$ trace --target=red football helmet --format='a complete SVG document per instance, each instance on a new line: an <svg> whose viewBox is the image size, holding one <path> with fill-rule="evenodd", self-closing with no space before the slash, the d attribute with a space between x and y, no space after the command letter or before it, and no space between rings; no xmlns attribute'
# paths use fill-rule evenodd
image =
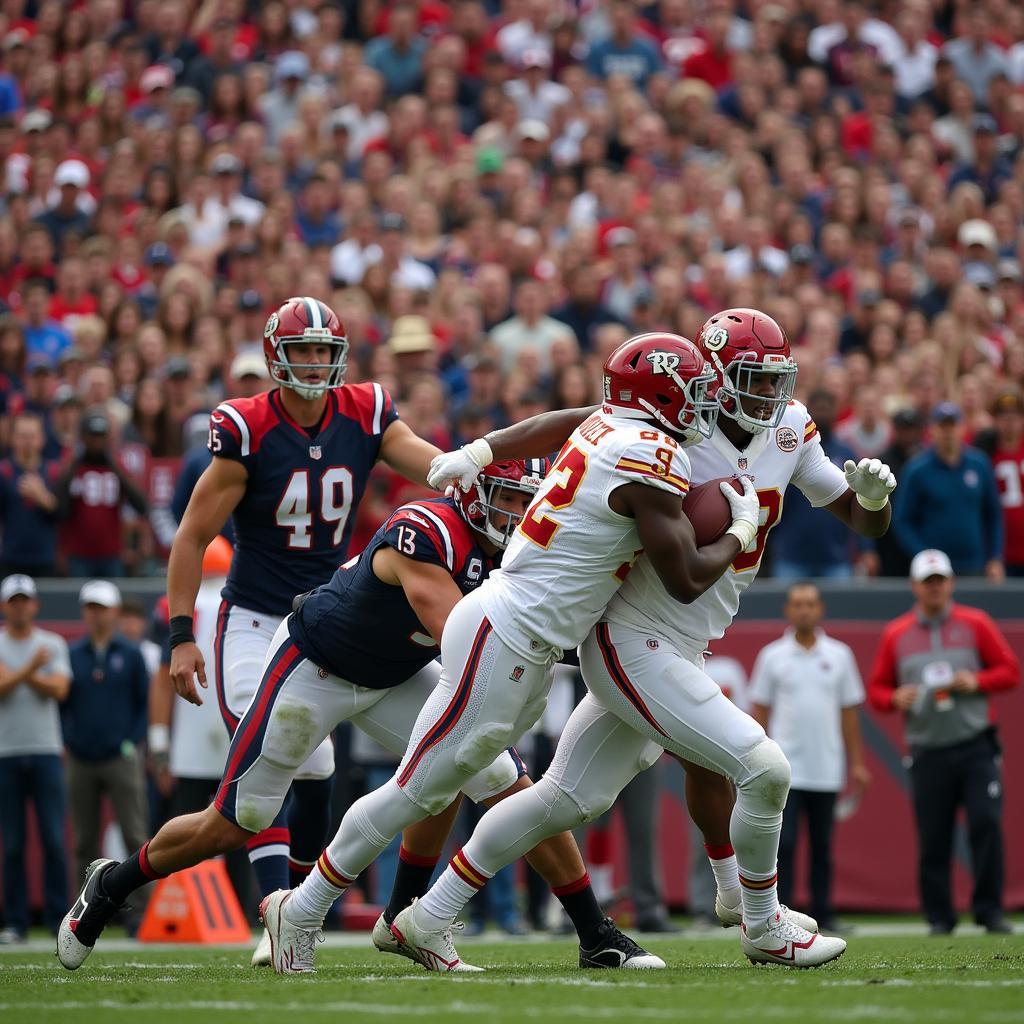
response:
<svg viewBox="0 0 1024 1024"><path fill-rule="evenodd" d="M310 400L320 397L326 390L342 385L347 362L348 343L342 323L336 313L319 300L308 297L291 297L270 316L264 328L264 352L271 378L283 387L291 388L303 398ZM287 346L294 343L315 344L331 344L334 357L329 364L296 363L288 357ZM301 380L297 374L312 370L320 371L326 376L321 381L310 383Z"/></svg>
<svg viewBox="0 0 1024 1024"><path fill-rule="evenodd" d="M535 495L548 469L547 459L531 459L526 460L511 460L492 463L484 468L467 492L456 486L454 496L460 512L473 528L483 534L502 550L506 548L512 534L522 518L522 514L508 511L495 505L494 500L498 490L516 490ZM496 526L493 517L497 515L505 518L504 526Z"/></svg>
<svg viewBox="0 0 1024 1024"><path fill-rule="evenodd" d="M701 351L715 369L719 380L718 398L723 413L735 420L751 433L758 433L778 425L795 391L797 366L791 355L788 338L779 324L765 313L753 309L735 308L716 313L704 324L698 336L697 343ZM763 395L754 390L754 377L769 376L774 386L772 395ZM767 408L769 415L761 417L746 412L742 406L745 399L750 408Z"/></svg>
<svg viewBox="0 0 1024 1024"><path fill-rule="evenodd" d="M706 359L692 342L682 337L665 333L649 333L634 337L615 350L604 364L604 399L616 414L654 420L688 446L711 434L717 418L718 406L714 396L716 376Z"/></svg>

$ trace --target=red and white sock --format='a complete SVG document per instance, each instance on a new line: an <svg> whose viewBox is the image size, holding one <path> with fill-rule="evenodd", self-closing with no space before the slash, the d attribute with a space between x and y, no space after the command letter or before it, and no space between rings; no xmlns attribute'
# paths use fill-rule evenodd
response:
<svg viewBox="0 0 1024 1024"><path fill-rule="evenodd" d="M486 883L490 877L472 863L461 848L452 858L447 868L422 899L415 904L414 913L417 923L428 931L442 931L451 926L467 903Z"/></svg>

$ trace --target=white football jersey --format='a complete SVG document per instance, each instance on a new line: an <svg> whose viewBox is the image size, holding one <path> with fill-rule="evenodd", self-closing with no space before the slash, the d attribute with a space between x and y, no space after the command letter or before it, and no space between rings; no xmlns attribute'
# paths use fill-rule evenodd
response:
<svg viewBox="0 0 1024 1024"><path fill-rule="evenodd" d="M757 434L743 451L738 451L718 428L709 439L687 450L691 465L691 480L694 487L717 478L750 475L760 498L760 527L753 542L736 558L720 579L691 605L678 602L667 593L649 560L641 556L609 606L606 616L610 621L661 634L669 640L680 636L698 645L721 637L734 619L742 593L757 575L768 533L781 517L785 489L791 483L799 488L815 508L826 505L840 497L848 487L843 472L829 460L822 449L816 426L803 405L795 401L789 404L779 426Z"/></svg>
<svg viewBox="0 0 1024 1024"><path fill-rule="evenodd" d="M640 482L684 497L689 487L689 458L676 441L647 422L616 416L602 410L589 417L570 437L512 537L499 569L492 573L479 592L481 604L496 633L509 646L531 660L542 663L550 659L553 649L575 649L599 618L642 549L634 520L615 513L607 503L612 491L627 483Z"/></svg>
<svg viewBox="0 0 1024 1024"><path fill-rule="evenodd" d="M195 602L194 629L197 645L205 661L209 684L207 689L198 688L204 704L197 706L176 695L173 703L170 750L169 755L171 773L177 778L218 779L222 776L230 740L219 711L213 673L215 662L214 640L224 578L203 580Z"/></svg>

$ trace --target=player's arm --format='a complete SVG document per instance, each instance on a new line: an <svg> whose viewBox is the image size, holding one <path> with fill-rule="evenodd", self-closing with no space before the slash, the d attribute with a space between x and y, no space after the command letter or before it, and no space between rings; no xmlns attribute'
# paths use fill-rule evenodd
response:
<svg viewBox="0 0 1024 1024"><path fill-rule="evenodd" d="M380 447L380 459L397 472L416 484L427 485L432 460L442 454L436 446L415 434L410 427L401 420L395 419L385 428Z"/></svg>
<svg viewBox="0 0 1024 1024"><path fill-rule="evenodd" d="M374 553L372 565L374 573L381 581L391 585L400 586L423 627L439 645L447 617L463 595L449 571L440 565L413 559L401 554L392 547L383 546Z"/></svg>
<svg viewBox="0 0 1024 1024"><path fill-rule="evenodd" d="M440 489L452 482L457 482L465 489L469 487L479 472L492 462L510 459L542 458L559 449L576 428L600 407L592 407L552 411L534 416L505 428L493 431L453 452L440 455L431 465L428 480L431 486Z"/></svg>
<svg viewBox="0 0 1024 1024"><path fill-rule="evenodd" d="M641 543L647 556L669 594L682 603L691 603L713 585L756 534L758 518L758 498L748 478L743 478L744 496L737 495L730 486L737 503L743 506L742 516L735 514L733 524L723 536L711 544L698 548L692 525L683 513L681 496L659 488L637 483L625 484L614 491L609 502L612 510L634 518Z"/></svg>
<svg viewBox="0 0 1024 1024"><path fill-rule="evenodd" d="M191 635L191 625L195 603L202 577L202 560L207 546L220 531L246 491L247 470L241 463L225 458L214 458L197 483L173 541L168 562L167 589L171 627L171 654L170 677L177 693L194 704L203 704L193 680L197 676L202 687L207 686L204 661Z"/></svg>

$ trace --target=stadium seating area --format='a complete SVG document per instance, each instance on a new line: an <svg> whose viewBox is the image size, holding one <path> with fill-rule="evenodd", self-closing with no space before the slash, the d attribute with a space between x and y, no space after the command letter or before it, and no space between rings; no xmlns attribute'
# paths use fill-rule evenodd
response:
<svg viewBox="0 0 1024 1024"><path fill-rule="evenodd" d="M242 0L5 0L0 6L0 308L0 400L6 420L25 408L45 417L47 457L68 459L77 443L81 418L103 406L126 469L145 487L149 516L127 521L122 566L133 573L158 572L174 525L167 512L179 460L205 434L205 412L258 379L266 315L291 294L316 295L339 311L351 343L349 379L384 382L412 428L443 448L538 410L591 402L602 357L633 331L669 330L693 337L707 315L726 306L759 306L783 323L800 363L799 398L824 388L836 399L837 433L859 455L876 455L889 445L892 417L911 408L924 420L941 400L959 403L969 437L991 425L990 404L1002 386L1024 383L1024 7L1006 1L862 3L851 0L661 0L657 3L537 0L276 0L248 5ZM406 492L384 476L363 506L362 538Z"/></svg>

